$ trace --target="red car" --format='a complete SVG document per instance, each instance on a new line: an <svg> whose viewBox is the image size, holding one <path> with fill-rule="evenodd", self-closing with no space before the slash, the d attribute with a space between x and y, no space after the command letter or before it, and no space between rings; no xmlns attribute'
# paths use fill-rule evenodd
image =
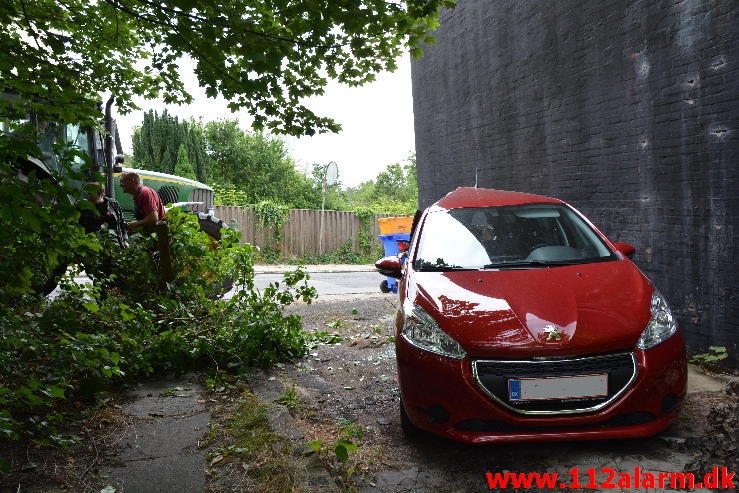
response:
<svg viewBox="0 0 739 493"><path fill-rule="evenodd" d="M423 430L468 443L601 439L651 436L666 427L679 415L686 394L687 368L684 338L663 296L628 257L636 251L632 245L611 242L577 210L561 200L537 195L473 188L458 188L424 211L418 220L407 257L389 256L375 263L379 273L399 278L399 307L395 321L401 424L407 433Z"/></svg>

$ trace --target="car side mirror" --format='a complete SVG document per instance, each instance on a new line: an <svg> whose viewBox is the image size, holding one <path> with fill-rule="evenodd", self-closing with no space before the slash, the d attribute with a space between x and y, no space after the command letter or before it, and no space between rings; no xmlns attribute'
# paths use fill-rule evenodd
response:
<svg viewBox="0 0 739 493"><path fill-rule="evenodd" d="M402 262L400 258L395 255L391 255L393 256L388 256L381 259L376 262L375 265L376 270L381 274L388 277L397 278L402 278Z"/></svg>
<svg viewBox="0 0 739 493"><path fill-rule="evenodd" d="M637 249L632 245L628 243L622 242L616 242L612 245L621 253L630 259L635 253Z"/></svg>

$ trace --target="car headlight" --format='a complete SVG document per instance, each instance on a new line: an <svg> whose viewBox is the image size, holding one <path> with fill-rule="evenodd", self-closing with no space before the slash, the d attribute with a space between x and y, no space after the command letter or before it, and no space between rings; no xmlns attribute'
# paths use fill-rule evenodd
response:
<svg viewBox="0 0 739 493"><path fill-rule="evenodd" d="M677 323L670 310L664 297L656 290L652 293L651 306L651 311L652 317L637 342L637 348L645 350L653 347L663 342L673 335L677 329Z"/></svg>
<svg viewBox="0 0 739 493"><path fill-rule="evenodd" d="M461 345L450 336L439 328L435 320L424 310L419 306L407 301L404 306L404 324L401 333L406 340L418 348L440 355L457 359L463 359L466 354Z"/></svg>

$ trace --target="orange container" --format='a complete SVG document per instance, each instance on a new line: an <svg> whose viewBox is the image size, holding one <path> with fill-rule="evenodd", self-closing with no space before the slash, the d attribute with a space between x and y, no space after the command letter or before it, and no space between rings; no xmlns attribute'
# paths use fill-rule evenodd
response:
<svg viewBox="0 0 739 493"><path fill-rule="evenodd" d="M384 235L402 233L410 233L414 216L402 216L399 217L378 218L380 234Z"/></svg>

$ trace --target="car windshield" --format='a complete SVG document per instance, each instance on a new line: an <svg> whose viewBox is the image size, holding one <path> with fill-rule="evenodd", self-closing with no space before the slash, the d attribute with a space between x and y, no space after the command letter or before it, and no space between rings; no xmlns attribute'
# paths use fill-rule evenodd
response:
<svg viewBox="0 0 739 493"><path fill-rule="evenodd" d="M429 213L423 223L413 267L419 270L443 270L497 268L528 268L540 266L551 266L611 260L617 258L591 227L572 209L564 205L546 203L480 208L462 208Z"/></svg>

